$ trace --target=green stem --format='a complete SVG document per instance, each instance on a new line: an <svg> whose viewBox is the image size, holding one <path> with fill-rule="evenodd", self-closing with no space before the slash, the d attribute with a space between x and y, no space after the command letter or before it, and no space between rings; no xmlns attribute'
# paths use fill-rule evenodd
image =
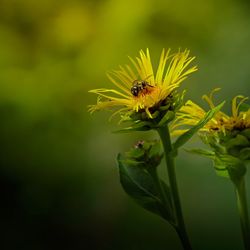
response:
<svg viewBox="0 0 250 250"><path fill-rule="evenodd" d="M175 161L174 157L172 153L172 145L168 126L164 127L162 127L157 130L162 141L165 153L165 157L167 168L169 180L170 188L172 196L174 209L176 218L176 224L175 228L178 235L182 243L183 249L187 250L191 250L192 249L188 236L185 226L184 221L178 189L175 170Z"/></svg>
<svg viewBox="0 0 250 250"><path fill-rule="evenodd" d="M250 233L249 228L250 230L249 223L248 212L246 195L245 181L243 176L238 182L234 182L236 190L236 195L237 199L238 209L240 217L241 227L244 244L246 250L250 250Z"/></svg>

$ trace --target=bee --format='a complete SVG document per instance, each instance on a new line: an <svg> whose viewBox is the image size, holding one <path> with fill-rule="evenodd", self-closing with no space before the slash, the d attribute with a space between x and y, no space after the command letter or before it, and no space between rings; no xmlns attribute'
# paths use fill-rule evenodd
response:
<svg viewBox="0 0 250 250"><path fill-rule="evenodd" d="M136 97L140 94L143 93L145 94L146 93L149 91L149 88L153 88L153 86L149 84L146 80L135 80L132 85L131 90L132 95Z"/></svg>

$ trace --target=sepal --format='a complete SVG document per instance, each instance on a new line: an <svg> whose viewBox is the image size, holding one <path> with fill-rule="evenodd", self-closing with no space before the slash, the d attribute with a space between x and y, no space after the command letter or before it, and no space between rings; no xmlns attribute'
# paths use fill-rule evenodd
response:
<svg viewBox="0 0 250 250"><path fill-rule="evenodd" d="M161 127L165 126L175 119L175 114L180 108L183 104L184 94L185 96L185 91L179 94L175 91L170 94L167 98L159 103L155 106L146 110L143 109L137 112L131 112L122 118L120 122L128 122L131 124L129 127L123 128L119 130L114 131L114 133L125 133L135 131L147 131L153 129L157 129Z"/></svg>
<svg viewBox="0 0 250 250"><path fill-rule="evenodd" d="M125 128L121 128L123 129L113 131L113 133L126 133L136 131L146 131L151 130L151 124L149 122L145 122L139 121L130 126Z"/></svg>

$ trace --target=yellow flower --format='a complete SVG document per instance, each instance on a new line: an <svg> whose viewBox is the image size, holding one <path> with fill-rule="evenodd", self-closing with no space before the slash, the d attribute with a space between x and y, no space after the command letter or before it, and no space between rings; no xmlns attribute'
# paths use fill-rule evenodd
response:
<svg viewBox="0 0 250 250"><path fill-rule="evenodd" d="M239 108L248 98L241 95L237 95L239 96L234 97L232 101L232 108L231 113L232 111L231 117L221 111L217 112L215 115L200 131L207 132L223 132L223 134L236 130L240 130L240 131L245 129L250 128L250 108L246 111L240 111ZM177 113L176 119L172 126L172 130L174 135L178 135L184 133L187 129L180 129L183 125L192 126L197 124L205 115L206 111L202 108L193 102L189 100L181 108ZM221 89L217 88L212 91L209 96L205 95L204 94L203 98L209 105L211 109L215 107L213 100L213 93Z"/></svg>
<svg viewBox="0 0 250 250"><path fill-rule="evenodd" d="M164 48L161 54L158 67L155 74L151 61L149 50L147 49L145 54L143 50L140 51L140 56L135 59L129 58L133 66L128 65L122 66L117 70L113 70L107 74L109 79L118 89L109 89L103 88L91 90L89 92L94 93L98 95L97 104L89 106L89 111L93 112L97 110L119 108L113 115L120 114L122 117L127 114L131 114L131 112L136 112L145 111L149 118L153 118L152 116L151 109L157 106L169 96L174 90L178 88L183 80L187 78L188 75L197 70L196 66L189 68L189 64L193 61L194 57L189 57L189 51L178 52L174 54L170 54L170 50L165 51Z"/></svg>

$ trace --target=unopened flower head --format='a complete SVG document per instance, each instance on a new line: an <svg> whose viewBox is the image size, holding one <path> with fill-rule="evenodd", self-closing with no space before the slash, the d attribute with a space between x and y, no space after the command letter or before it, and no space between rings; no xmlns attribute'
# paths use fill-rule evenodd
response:
<svg viewBox="0 0 250 250"><path fill-rule="evenodd" d="M194 60L194 57L189 57L189 51L178 52L174 54L170 54L170 50L165 51L164 48L161 54L158 67L155 73L152 65L149 51L147 48L146 53L142 50L139 52L140 56L133 59L129 57L132 66L130 65L120 66L118 70L114 70L108 73L107 75L110 80L116 87L116 89L110 89L102 88L89 91L98 95L97 104L93 105L90 105L89 110L91 112L104 109L116 109L113 115L118 114L122 117L127 117L134 113L144 112L149 119L153 119L153 113L160 105L166 105L166 101L180 85L183 80L187 78L188 75L197 70L197 66L189 67L190 63Z"/></svg>

